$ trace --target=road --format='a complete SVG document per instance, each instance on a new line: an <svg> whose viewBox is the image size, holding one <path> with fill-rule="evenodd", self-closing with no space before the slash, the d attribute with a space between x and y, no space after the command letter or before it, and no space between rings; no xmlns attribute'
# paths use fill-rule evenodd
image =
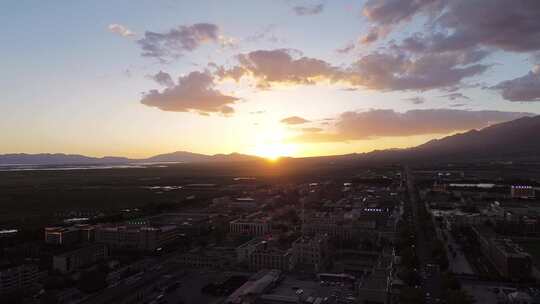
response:
<svg viewBox="0 0 540 304"><path fill-rule="evenodd" d="M429 242L426 237L425 232L420 226L419 211L421 204L423 204L419 197L418 191L415 184L414 177L409 167L405 166L405 173L407 184L407 188L409 196L409 201L411 205L414 226L416 235L415 244L416 254L419 262L420 268L423 272L426 269L428 264L434 264L434 263L431 257ZM424 280L424 289L429 296L430 297L426 297L427 304L433 299L441 298L442 291L441 288L441 281L440 272L431 272L428 277L423 276Z"/></svg>

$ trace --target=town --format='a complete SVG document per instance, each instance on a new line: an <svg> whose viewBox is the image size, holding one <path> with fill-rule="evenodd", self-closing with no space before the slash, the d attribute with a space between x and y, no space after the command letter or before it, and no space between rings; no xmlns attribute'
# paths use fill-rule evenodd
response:
<svg viewBox="0 0 540 304"><path fill-rule="evenodd" d="M157 196L167 194L182 198L182 203L150 208L143 206L112 211L65 210L54 213L54 221L40 227L34 235L24 231L24 226L7 227L4 223L0 234L2 243L0 277L0 293L4 303L307 303L539 303L540 291L537 287L540 252L538 182L532 178L502 177L497 175L502 165L415 166L388 165L363 168L349 175L326 178L308 177L301 181L269 181L263 177L229 177L227 182L145 186L145 190ZM509 165L515 173L523 168Z"/></svg>

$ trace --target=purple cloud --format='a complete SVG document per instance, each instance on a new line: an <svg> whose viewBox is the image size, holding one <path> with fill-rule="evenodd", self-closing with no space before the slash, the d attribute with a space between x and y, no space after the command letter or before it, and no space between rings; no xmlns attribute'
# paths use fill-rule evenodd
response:
<svg viewBox="0 0 540 304"><path fill-rule="evenodd" d="M510 80L504 81L500 83L492 88L500 91L503 98L509 101L520 102L533 102L540 101L540 65L536 65L527 75Z"/></svg>

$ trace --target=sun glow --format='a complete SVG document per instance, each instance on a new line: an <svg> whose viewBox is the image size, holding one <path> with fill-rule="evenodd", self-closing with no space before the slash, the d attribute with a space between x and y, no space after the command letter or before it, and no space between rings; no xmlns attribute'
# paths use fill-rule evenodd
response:
<svg viewBox="0 0 540 304"><path fill-rule="evenodd" d="M253 154L275 161L281 157L291 156L295 153L296 149L295 145L291 144L287 144L279 142L270 142L266 143L262 143L255 146L253 150Z"/></svg>

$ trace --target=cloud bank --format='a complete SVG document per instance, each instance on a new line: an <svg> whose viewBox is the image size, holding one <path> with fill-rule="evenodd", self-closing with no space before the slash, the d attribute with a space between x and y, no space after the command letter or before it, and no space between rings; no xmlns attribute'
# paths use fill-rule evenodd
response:
<svg viewBox="0 0 540 304"><path fill-rule="evenodd" d="M296 142L336 142L356 140L362 140L383 137L408 136L432 134L448 134L454 132L482 128L488 125L516 119L521 117L533 115L529 113L490 111L471 111L451 109L427 109L425 110L413 110L401 113L390 110L372 110L364 112L345 112L338 117L335 124L335 130L331 132L305 132L289 140Z"/></svg>

